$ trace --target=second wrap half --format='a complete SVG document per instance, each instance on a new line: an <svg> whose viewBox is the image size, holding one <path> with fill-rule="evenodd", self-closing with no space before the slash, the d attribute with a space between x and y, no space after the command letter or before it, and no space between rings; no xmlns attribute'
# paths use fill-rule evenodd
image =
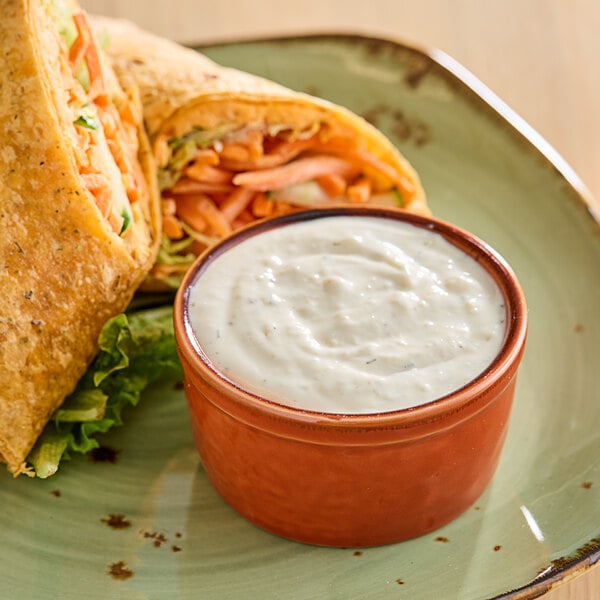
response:
<svg viewBox="0 0 600 600"><path fill-rule="evenodd" d="M158 259L146 284L146 288L177 287L183 275L198 254L220 238L254 220L308 207L357 202L392 206L412 212L429 214L425 194L417 173L386 136L361 117L345 108L322 99L292 90L262 78L219 65L197 52L145 31L126 21L94 17L95 28L108 34L107 52L114 62L115 71L123 79L133 79L140 90L145 122L157 162L162 199L163 235Z"/></svg>

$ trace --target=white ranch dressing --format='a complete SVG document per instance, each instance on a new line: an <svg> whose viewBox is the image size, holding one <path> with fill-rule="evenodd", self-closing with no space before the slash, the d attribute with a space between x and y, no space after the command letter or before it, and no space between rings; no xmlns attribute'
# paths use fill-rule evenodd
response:
<svg viewBox="0 0 600 600"><path fill-rule="evenodd" d="M199 343L217 370L242 388L276 402L306 410L345 414L360 414L391 411L420 405L444 396L471 381L491 363L501 347L505 330L505 310L503 298L495 282L478 263L434 232L402 222L373 217L353 216L333 216L287 225L247 239L214 259L194 284L189 296L189 322Z"/></svg>

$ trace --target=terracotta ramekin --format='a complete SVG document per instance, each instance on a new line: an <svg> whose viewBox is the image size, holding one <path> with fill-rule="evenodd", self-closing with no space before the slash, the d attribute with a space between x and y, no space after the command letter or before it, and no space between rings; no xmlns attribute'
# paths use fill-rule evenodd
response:
<svg viewBox="0 0 600 600"><path fill-rule="evenodd" d="M211 248L200 257L188 273L176 297L174 313L176 340L184 371L186 393L196 445L208 477L222 498L244 517L261 528L290 539L312 544L345 547L371 546L401 541L433 531L463 513L482 493L493 476L506 435L518 368L526 341L527 313L523 292L512 270L495 251L471 234L443 221L406 214L392 209L346 208L303 211L252 225ZM477 260L497 283L505 299L507 327L503 346L492 364L474 380L457 391L422 406L392 412L362 415L340 415L306 411L284 406L247 392L218 373L202 350L191 329L187 310L189 289L212 259L250 236L291 223L341 214L374 216L400 220L432 230Z"/></svg>

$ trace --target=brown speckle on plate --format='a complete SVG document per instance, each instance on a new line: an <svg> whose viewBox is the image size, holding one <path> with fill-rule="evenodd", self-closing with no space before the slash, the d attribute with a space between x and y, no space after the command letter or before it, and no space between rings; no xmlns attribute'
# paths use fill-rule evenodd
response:
<svg viewBox="0 0 600 600"><path fill-rule="evenodd" d="M53 490L52 489L51 494L55 497L61 497L61 491L57 489Z"/></svg>
<svg viewBox="0 0 600 600"><path fill-rule="evenodd" d="M363 552L358 550L353 552L353 556L357 556L358 557L363 555Z"/></svg>
<svg viewBox="0 0 600 600"><path fill-rule="evenodd" d="M127 567L124 561L120 561L113 563L108 566L108 574L114 579L123 581L129 579L134 575L134 571L133 571Z"/></svg>
<svg viewBox="0 0 600 600"><path fill-rule="evenodd" d="M581 484L581 486L582 488L588 490L592 488L593 484L594 483L590 481L586 481Z"/></svg>
<svg viewBox="0 0 600 600"><path fill-rule="evenodd" d="M114 464L118 461L119 451L115 449L108 446L99 446L98 448L94 448L90 453L90 460L95 463L107 463Z"/></svg>
<svg viewBox="0 0 600 600"><path fill-rule="evenodd" d="M387 105L377 105L362 114L362 117L371 124L376 127L380 126L379 125L379 121L380 117L386 114L390 109Z"/></svg>
<svg viewBox="0 0 600 600"><path fill-rule="evenodd" d="M180 552L183 549L179 546L177 545L173 545L172 544L171 549L174 553Z"/></svg>
<svg viewBox="0 0 600 600"><path fill-rule="evenodd" d="M444 536L437 536L434 541L445 543L447 543L450 541L449 538L448 538Z"/></svg>
<svg viewBox="0 0 600 600"><path fill-rule="evenodd" d="M310 86L305 89L305 93L311 95L311 96L320 97L322 93L320 92L318 88L314 86Z"/></svg>
<svg viewBox="0 0 600 600"><path fill-rule="evenodd" d="M143 531L143 537L147 539L151 539L154 547L159 548L168 541L166 537L163 533Z"/></svg>
<svg viewBox="0 0 600 600"><path fill-rule="evenodd" d="M109 514L108 518L102 518L101 521L106 524L110 527L114 529L123 529L127 528L131 526L131 522L125 518L123 514Z"/></svg>
<svg viewBox="0 0 600 600"><path fill-rule="evenodd" d="M498 544L494 546L493 549L496 552L500 551L502 548L502 546Z"/></svg>
<svg viewBox="0 0 600 600"><path fill-rule="evenodd" d="M396 110L393 114L394 123L393 128L394 134L402 141L411 141L418 147L422 146L429 142L431 138L429 126L420 119L409 119L402 111Z"/></svg>
<svg viewBox="0 0 600 600"><path fill-rule="evenodd" d="M391 119L392 123L391 127L394 134L401 142L406 142L411 141L418 147L423 146L431 140L430 128L425 122L420 119L408 117L403 111L396 109L384 104L378 104L362 114L363 118L376 127L382 127L381 120L385 118Z"/></svg>
<svg viewBox="0 0 600 600"><path fill-rule="evenodd" d="M389 44L385 40L373 39L368 39L364 41L364 46L367 53L373 56L377 56L383 53L387 49L389 48Z"/></svg>
<svg viewBox="0 0 600 600"><path fill-rule="evenodd" d="M421 83L430 71L432 67L431 61L424 59L421 61L414 60L404 78L405 83L411 88L414 89L418 88Z"/></svg>
<svg viewBox="0 0 600 600"><path fill-rule="evenodd" d="M404 585L404 583L405 583L403 579L399 578L395 580L398 585Z"/></svg>
<svg viewBox="0 0 600 600"><path fill-rule="evenodd" d="M583 324L578 322L577 324L576 322L573 329L575 333L580 333L584 331L584 326Z"/></svg>

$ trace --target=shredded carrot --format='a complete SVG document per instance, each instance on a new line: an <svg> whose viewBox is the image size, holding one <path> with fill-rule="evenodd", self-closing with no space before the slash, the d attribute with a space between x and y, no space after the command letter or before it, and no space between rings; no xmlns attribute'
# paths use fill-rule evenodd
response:
<svg viewBox="0 0 600 600"><path fill-rule="evenodd" d="M274 211L274 203L267 198L264 193L257 193L254 198L251 205L251 211L254 216L258 218L262 218L270 216Z"/></svg>
<svg viewBox="0 0 600 600"><path fill-rule="evenodd" d="M109 109L100 111L98 115L103 127L106 138L113 138L116 133L117 129L117 116Z"/></svg>
<svg viewBox="0 0 600 600"><path fill-rule="evenodd" d="M177 204L177 214L182 220L196 231L201 233L207 229L207 224L202 211L199 206L199 200L204 197L199 196L188 195L179 197Z"/></svg>
<svg viewBox="0 0 600 600"><path fill-rule="evenodd" d="M235 175L233 179L234 184L250 188L259 191L266 191L279 189L283 187L298 183L312 180L323 175L336 174L343 176L349 176L356 172L356 167L341 158L324 155L318 155L305 158L301 158L289 163L275 168L258 171L249 171Z"/></svg>
<svg viewBox="0 0 600 600"><path fill-rule="evenodd" d="M194 196L183 196L178 200L177 209L178 215L196 231L202 231L207 227L218 236L224 236L231 233L231 226L227 220L209 197L200 195Z"/></svg>
<svg viewBox="0 0 600 600"><path fill-rule="evenodd" d="M138 145L138 129L137 125L129 123L130 122L120 120L118 123L120 125L119 128L120 135L124 138L124 143L126 143L129 148L136 148Z"/></svg>
<svg viewBox="0 0 600 600"><path fill-rule="evenodd" d="M237 188L235 186L231 186L231 189L226 192L215 193L211 193L210 196L217 206L221 206Z"/></svg>
<svg viewBox="0 0 600 600"><path fill-rule="evenodd" d="M251 155L249 149L245 145L236 143L225 143L220 153L222 159L229 160L246 161L251 159Z"/></svg>
<svg viewBox="0 0 600 600"><path fill-rule="evenodd" d="M193 163L198 164L204 164L208 165L215 166L219 164L219 155L214 149L210 148L198 148L194 157Z"/></svg>
<svg viewBox="0 0 600 600"><path fill-rule="evenodd" d="M153 266L151 272L153 276L160 279L166 277L173 275L184 274L188 270L189 266L188 264L182 263L167 264L163 263L158 263Z"/></svg>
<svg viewBox="0 0 600 600"><path fill-rule="evenodd" d="M255 221L256 217L252 213L247 210L243 210L232 222L232 227L234 230L238 229Z"/></svg>
<svg viewBox="0 0 600 600"><path fill-rule="evenodd" d="M65 82L65 86L67 89L68 97L68 101L69 105L79 105L85 103L87 99L81 85L73 85L73 75L70 75L71 79L71 87L68 88L69 84Z"/></svg>
<svg viewBox="0 0 600 600"><path fill-rule="evenodd" d="M134 173L132 170L122 173L122 178L123 182L126 192L128 198L131 204L132 204L139 200L141 196L139 183L136 178Z"/></svg>
<svg viewBox="0 0 600 600"><path fill-rule="evenodd" d="M141 193L139 187L138 187L134 185L129 185L126 190L126 193L129 200L131 204L135 203L137 201L141 198Z"/></svg>
<svg viewBox="0 0 600 600"><path fill-rule="evenodd" d="M248 208L242 212L237 218L245 224L248 224L253 221L254 221L254 217Z"/></svg>
<svg viewBox="0 0 600 600"><path fill-rule="evenodd" d="M316 182L329 198L355 203L368 203L373 193L397 187L405 197L409 197L413 187L408 179L393 166L362 146L359 138L346 131L332 136L322 127L308 138L290 140L286 133L269 135L263 130L247 127L229 134L212 147L199 149L177 182L163 194L163 215L177 220L173 213L191 228L208 236L206 243L195 240L188 250L198 254L212 238L218 239L255 220L284 214L299 210L299 206L285 200L284 188L307 182ZM165 234L176 240L177 228L167 219ZM279 192L272 199L266 195L271 191Z"/></svg>
<svg viewBox="0 0 600 600"><path fill-rule="evenodd" d="M245 210L254 197L255 193L251 190L244 188L237 188L219 207L226 219L231 223L236 219L241 212Z"/></svg>
<svg viewBox="0 0 600 600"><path fill-rule="evenodd" d="M122 228L124 222L124 218L122 216L114 214L115 213L111 212L106 217L110 225L115 232L120 232Z"/></svg>
<svg viewBox="0 0 600 600"><path fill-rule="evenodd" d="M340 175L332 174L326 174L315 179L318 184L330 197L335 198L344 194L347 184L346 179Z"/></svg>
<svg viewBox="0 0 600 600"><path fill-rule="evenodd" d="M111 193L107 183L103 184L93 183L91 185L87 184L86 186L89 191L94 197L97 206L103 216L108 219L111 207ZM85 182L85 177L90 177L90 175L82 175Z"/></svg>
<svg viewBox="0 0 600 600"><path fill-rule="evenodd" d="M367 150L359 148L354 141L339 137L335 137L330 139L323 143L322 149L335 155L342 157L355 164L369 167L376 171L398 187L405 198L411 198L415 192L414 187L407 177L398 173L394 167Z"/></svg>
<svg viewBox="0 0 600 600"><path fill-rule="evenodd" d="M74 148L75 155L77 163L79 164L80 172L84 172L89 169L92 156L92 148L95 147L91 145L91 131L81 127L76 127L76 132L78 144Z"/></svg>
<svg viewBox="0 0 600 600"><path fill-rule="evenodd" d="M109 190L106 188L97 188L90 191L94 197L97 205L101 213L104 217L108 219L110 214L110 201L111 199Z"/></svg>
<svg viewBox="0 0 600 600"><path fill-rule="evenodd" d="M251 129L247 134L244 143L248 150L249 156L251 160L255 159L263 155L263 150L264 146L263 141L263 135L261 131L257 129Z"/></svg>
<svg viewBox="0 0 600 600"><path fill-rule="evenodd" d="M194 240L190 245L189 249L193 254L197 256L203 252L207 247L207 244L198 240Z"/></svg>
<svg viewBox="0 0 600 600"><path fill-rule="evenodd" d="M76 37L68 47L64 43L61 58L61 73L69 104L75 116L86 104L93 103L102 128L101 132L81 125L78 120L74 121L77 142L74 146L75 159L84 184L94 199L96 205L109 225L117 233L121 235L125 218L116 212L113 198L114 192L107 177L101 174L101 166L106 159L101 144L106 143L114 161L120 172L124 191L131 205L140 199L143 187L142 174L136 166L138 117L134 114L132 104L127 101L122 102L118 110L111 100L99 48L95 39L88 16L83 10L72 14L73 23L77 31ZM84 60L90 85L87 91L77 77Z"/></svg>
<svg viewBox="0 0 600 600"><path fill-rule="evenodd" d="M356 151L350 159L356 157L357 160L371 167L389 179L391 183L396 184L397 186L405 197L412 197L414 194L414 187L404 175L399 175L395 169L389 164L380 159L371 153Z"/></svg>
<svg viewBox="0 0 600 600"><path fill-rule="evenodd" d="M108 180L106 176L100 173L82 173L81 175L87 188L92 191L109 187Z"/></svg>
<svg viewBox="0 0 600 600"><path fill-rule="evenodd" d="M161 203L161 211L163 215L176 215L176 203L174 199L170 198L162 198Z"/></svg>
<svg viewBox="0 0 600 600"><path fill-rule="evenodd" d="M94 43L89 43L84 54L88 72L90 84L90 88L88 92L89 97L96 101L97 97L99 101L102 96L106 102L108 92L105 77L97 45ZM78 13L78 25L92 41L93 35L91 25L85 11Z"/></svg>
<svg viewBox="0 0 600 600"><path fill-rule="evenodd" d="M320 141L319 150L338 155L345 155L350 154L357 150L359 146L359 142L356 136L352 135L336 135Z"/></svg>
<svg viewBox="0 0 600 600"><path fill-rule="evenodd" d="M289 203L282 201L277 201L273 203L274 205L274 209L272 215L275 216L286 214L293 211L296 207Z"/></svg>
<svg viewBox="0 0 600 600"><path fill-rule="evenodd" d="M185 174L192 179L206 183L230 183L233 176L232 172L222 168L210 165L194 163L185 169Z"/></svg>
<svg viewBox="0 0 600 600"><path fill-rule="evenodd" d="M173 215L163 215L162 226L163 233L170 239L180 239L184 236L184 232L178 219Z"/></svg>
<svg viewBox="0 0 600 600"><path fill-rule="evenodd" d="M276 144L270 152L251 160L240 160L228 159L221 156L221 160L220 164L225 168L235 171L246 171L250 170L271 168L285 164L297 156L302 152L315 145L314 139L303 139L287 142L283 142Z"/></svg>
<svg viewBox="0 0 600 600"><path fill-rule="evenodd" d="M73 15L73 20L77 29L78 35L69 49L69 61L73 75L75 74L87 50L87 48L90 42L89 34L89 30L86 26L85 19L83 13L77 13Z"/></svg>
<svg viewBox="0 0 600 600"><path fill-rule="evenodd" d="M131 124L135 127L139 120L135 114L131 102L124 102L119 109L119 115L122 122Z"/></svg>
<svg viewBox="0 0 600 600"><path fill-rule="evenodd" d="M209 198L201 199L200 208L205 216L205 218L212 231L219 236L224 236L231 233L231 227L228 221L215 205Z"/></svg>
<svg viewBox="0 0 600 600"><path fill-rule="evenodd" d="M348 186L346 193L349 201L357 203L367 203L370 197L372 187L371 182L367 177L360 177L357 181Z"/></svg>
<svg viewBox="0 0 600 600"><path fill-rule="evenodd" d="M113 138L107 137L107 144L111 153L111 154L122 171L125 164L125 158L124 151L123 147L119 144L117 140Z"/></svg>
<svg viewBox="0 0 600 600"><path fill-rule="evenodd" d="M171 193L177 195L181 194L208 193L230 192L234 190L234 186L229 184L217 184L200 182L190 178L184 177L175 183L175 185L170 189Z"/></svg>

